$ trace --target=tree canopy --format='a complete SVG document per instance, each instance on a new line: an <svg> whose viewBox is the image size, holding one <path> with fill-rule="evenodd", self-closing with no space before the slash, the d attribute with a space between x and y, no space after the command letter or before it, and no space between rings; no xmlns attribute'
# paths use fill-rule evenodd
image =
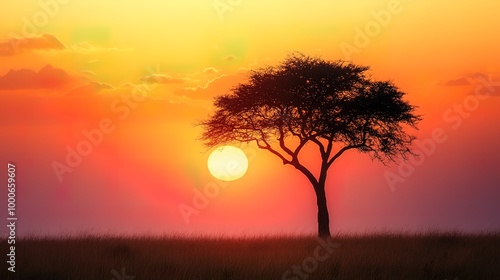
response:
<svg viewBox="0 0 500 280"><path fill-rule="evenodd" d="M390 81L375 81L367 73L368 67L342 61L329 61L294 53L277 66L271 66L252 71L248 82L240 84L231 91L216 98L214 103L216 111L210 118L202 123L205 129L201 138L209 147L237 142L255 142L260 148L269 150L282 159L285 164L292 162L304 145L310 142L318 145L322 154L329 153L327 163L329 165L346 150L356 149L384 162L403 156L410 152L409 147L414 137L406 133L405 126L415 127L421 117L414 114L415 108L403 99L405 93L401 91ZM286 138L298 138L299 146L291 147L286 144ZM334 143L338 146L336 150L332 147ZM274 142L280 147L275 147Z"/></svg>

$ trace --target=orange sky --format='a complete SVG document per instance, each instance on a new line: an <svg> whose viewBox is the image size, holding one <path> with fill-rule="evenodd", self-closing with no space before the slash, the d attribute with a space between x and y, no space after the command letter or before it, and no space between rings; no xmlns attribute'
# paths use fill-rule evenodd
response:
<svg viewBox="0 0 500 280"><path fill-rule="evenodd" d="M405 91L424 117L417 135L425 144L435 129L440 129L446 137L403 182L387 183L386 174L400 174L396 165L386 167L354 152L343 156L332 168L328 183L328 196L332 229L350 232L390 229L424 230L430 228L480 230L500 227L498 217L500 150L494 146L500 139L500 129L497 125L500 101L498 52L500 40L495 31L500 29L499 2L486 0L400 1L279 1L173 0L115 1L89 0L26 0L21 3L0 3L2 22L0 29L0 150L2 164L12 161L18 165L19 218L23 220L22 233L59 233L87 231L133 233L138 232L203 234L248 233L315 233L315 195L305 179L291 167L283 167L279 160L251 145L244 149L250 158L249 170L243 178L219 187L221 192L186 223L178 205L193 205L194 189L203 190L207 185L220 183L209 174L206 164L209 153L199 142L200 128L193 125L211 113L211 100L244 80L249 70L277 63L294 51L330 59L341 59L371 66L374 78L392 80ZM54 162L65 163L68 147L74 149L86 138L83 132L97 130L104 119L111 129L71 171L59 176L53 171ZM473 95L482 86L489 97ZM490 78L494 86L490 92L483 85ZM0 172L0 179L5 180L6 172ZM305 157L314 157L312 148ZM141 92L145 95L133 96L131 92Z"/></svg>

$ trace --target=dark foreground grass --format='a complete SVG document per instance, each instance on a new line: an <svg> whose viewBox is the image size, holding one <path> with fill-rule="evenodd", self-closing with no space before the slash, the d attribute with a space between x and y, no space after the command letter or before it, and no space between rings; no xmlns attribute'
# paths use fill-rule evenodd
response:
<svg viewBox="0 0 500 280"><path fill-rule="evenodd" d="M18 240L16 250L16 273L7 272L6 254L7 246L5 239L1 240L2 261L0 279L25 279L34 280L81 279L90 280L109 279L124 280L141 279L281 279L420 279L431 280L500 279L500 233L475 235L449 234L426 234L408 235L380 234L360 236L335 236L332 241L341 246L328 246L313 237L206 238L150 238L146 237L126 238L114 237L46 238L29 238Z"/></svg>

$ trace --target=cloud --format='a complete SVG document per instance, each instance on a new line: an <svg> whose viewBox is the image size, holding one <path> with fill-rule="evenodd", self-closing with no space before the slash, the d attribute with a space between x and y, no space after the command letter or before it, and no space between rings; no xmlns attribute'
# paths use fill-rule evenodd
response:
<svg viewBox="0 0 500 280"><path fill-rule="evenodd" d="M187 78L176 78L168 75L162 74L152 74L141 78L141 82L143 82L151 84L181 84L186 82L190 80Z"/></svg>
<svg viewBox="0 0 500 280"><path fill-rule="evenodd" d="M242 74L230 75L223 74L208 81L204 85L200 85L195 87L186 87L182 89L173 92L177 95L190 97L194 99L209 100L216 96L230 92L231 88L235 86L244 79L245 75Z"/></svg>
<svg viewBox="0 0 500 280"><path fill-rule="evenodd" d="M65 95L73 97L88 96L89 94L93 94L106 89L114 89L111 85L94 81L92 81L84 85L79 86L68 91Z"/></svg>
<svg viewBox="0 0 500 280"><path fill-rule="evenodd" d="M25 37L13 36L4 41L0 41L0 56L11 56L23 52L33 51L42 55L54 55L62 52L66 52L86 54L90 54L104 52L131 51L131 48L118 48L114 47L110 48L96 46L88 42L84 41L71 46L67 46L55 36L51 34L43 34L31 37Z"/></svg>
<svg viewBox="0 0 500 280"><path fill-rule="evenodd" d="M223 58L225 61L234 61L236 58L237 57L233 55L229 55Z"/></svg>
<svg viewBox="0 0 500 280"><path fill-rule="evenodd" d="M91 76L96 76L98 75L94 72L90 70L80 70L81 73Z"/></svg>
<svg viewBox="0 0 500 280"><path fill-rule="evenodd" d="M219 73L219 69L218 71L215 67L208 67L204 69L203 72L205 74L214 74Z"/></svg>
<svg viewBox="0 0 500 280"><path fill-rule="evenodd" d="M37 72L30 69L11 70L6 74L0 78L0 89L8 90L29 89L36 89L53 88L65 85L73 79L63 70L54 68L49 64Z"/></svg>
<svg viewBox="0 0 500 280"><path fill-rule="evenodd" d="M484 92L484 90L488 90L488 95L493 96L500 96L500 76L492 74L487 74L479 72L467 74L457 78L439 82L436 84L442 86L455 87L460 86L465 87L469 90L469 94L477 94L477 90L478 91Z"/></svg>
<svg viewBox="0 0 500 280"><path fill-rule="evenodd" d="M256 68L258 65L257 63L253 63L251 64L246 67L241 67L238 69L238 73L243 74L248 74L248 72Z"/></svg>
<svg viewBox="0 0 500 280"><path fill-rule="evenodd" d="M488 75L481 73L477 72L475 73L467 74L463 76L457 78L439 82L437 85L444 86L464 86L475 85L480 78L486 78L487 76Z"/></svg>
<svg viewBox="0 0 500 280"><path fill-rule="evenodd" d="M67 48L56 36L49 34L42 34L37 36L29 37L12 37L5 41L0 42L0 56L8 56L17 54L17 53L35 50L63 50Z"/></svg>
<svg viewBox="0 0 500 280"><path fill-rule="evenodd" d="M462 78L451 80L442 83L439 85L448 86L464 86L469 85L471 84L469 80L469 78L463 77Z"/></svg>

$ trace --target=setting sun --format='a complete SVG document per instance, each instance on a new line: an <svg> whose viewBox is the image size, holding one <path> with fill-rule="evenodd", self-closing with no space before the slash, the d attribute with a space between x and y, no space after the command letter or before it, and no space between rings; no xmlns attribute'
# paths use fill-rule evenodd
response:
<svg viewBox="0 0 500 280"><path fill-rule="evenodd" d="M207 162L210 173L216 178L223 181L233 181L243 177L246 172L248 168L248 160L244 152L240 149L236 147L230 146L223 146L213 151L210 155Z"/></svg>

